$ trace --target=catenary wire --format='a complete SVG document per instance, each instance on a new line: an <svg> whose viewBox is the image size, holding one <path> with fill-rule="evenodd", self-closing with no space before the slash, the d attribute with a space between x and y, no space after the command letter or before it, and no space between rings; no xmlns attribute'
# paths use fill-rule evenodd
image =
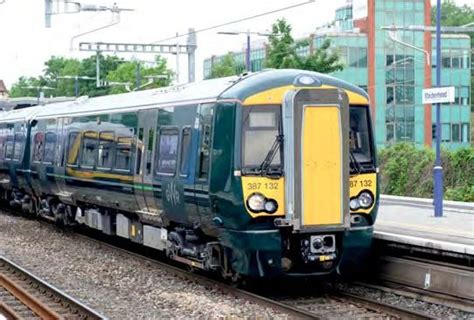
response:
<svg viewBox="0 0 474 320"><path fill-rule="evenodd" d="M198 33L203 32L237 23L258 18L264 16L284 11L298 7L315 2L315 0L309 0L304 2L285 7L269 11L261 13L247 17L219 24L213 26L207 27L190 32L166 38L153 42L155 44L187 36L193 33Z"/></svg>

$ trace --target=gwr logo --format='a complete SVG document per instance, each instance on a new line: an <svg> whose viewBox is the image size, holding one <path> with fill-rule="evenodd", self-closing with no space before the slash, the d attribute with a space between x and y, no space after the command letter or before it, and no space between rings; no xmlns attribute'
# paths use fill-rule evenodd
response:
<svg viewBox="0 0 474 320"><path fill-rule="evenodd" d="M175 206L180 202L180 198L179 193L177 189L177 187L174 181L167 185L165 193L166 199L172 206Z"/></svg>

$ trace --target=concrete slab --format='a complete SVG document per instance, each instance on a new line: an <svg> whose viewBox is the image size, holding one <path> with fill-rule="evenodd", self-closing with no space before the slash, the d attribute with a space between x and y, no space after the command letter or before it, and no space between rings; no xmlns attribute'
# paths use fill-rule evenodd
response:
<svg viewBox="0 0 474 320"><path fill-rule="evenodd" d="M394 201L386 201L382 200L379 208L379 212L375 227L375 237L380 239L418 246L467 254L474 255L474 214L464 211L445 211L443 217L439 218L434 218L433 209L429 207L423 207L406 203L398 203Z"/></svg>

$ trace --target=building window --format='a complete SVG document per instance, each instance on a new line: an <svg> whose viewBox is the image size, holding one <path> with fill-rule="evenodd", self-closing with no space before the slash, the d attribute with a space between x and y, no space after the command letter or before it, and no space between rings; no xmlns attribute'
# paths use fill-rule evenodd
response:
<svg viewBox="0 0 474 320"><path fill-rule="evenodd" d="M462 123L461 126L461 142L465 143L469 142L470 138L470 136L469 123Z"/></svg>
<svg viewBox="0 0 474 320"><path fill-rule="evenodd" d="M452 124L452 142L460 142L460 125L458 124Z"/></svg>
<svg viewBox="0 0 474 320"><path fill-rule="evenodd" d="M178 145L179 131L176 129L161 129L160 134L158 149L157 163L157 173L167 175L174 175L176 170L177 159L178 151Z"/></svg>
<svg viewBox="0 0 474 320"><path fill-rule="evenodd" d="M96 165L102 169L112 169L113 152L114 136L114 132L100 132L99 138L98 157L98 161Z"/></svg>
<svg viewBox="0 0 474 320"><path fill-rule="evenodd" d="M451 140L451 124L447 123L443 123L441 128L442 130L441 136L442 136L441 142L450 142Z"/></svg>

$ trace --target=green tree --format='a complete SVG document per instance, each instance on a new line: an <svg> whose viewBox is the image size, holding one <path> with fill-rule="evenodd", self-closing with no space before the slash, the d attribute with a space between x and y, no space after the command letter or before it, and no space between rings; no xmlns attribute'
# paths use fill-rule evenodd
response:
<svg viewBox="0 0 474 320"><path fill-rule="evenodd" d="M107 77L107 81L112 82L129 83L131 89L136 89L137 69L140 68L141 83L143 85L149 80L146 78L153 79L153 83L147 86L146 89L168 86L173 78L173 73L167 66L167 60L159 55L155 59L156 63L154 67L146 67L139 62L123 62L114 70L108 73ZM112 86L110 89L110 93L120 93L127 92L125 86Z"/></svg>
<svg viewBox="0 0 474 320"><path fill-rule="evenodd" d="M322 46L316 49L310 54L306 56L301 56L297 53L299 48L309 46L308 40L296 42L291 35L292 27L285 19L280 19L272 25L272 34L269 38L269 44L267 57L265 63L266 67L279 69L282 68L294 68L320 72L323 73L330 73L344 68L343 64L339 62L338 55L334 52L330 52L330 39L324 41Z"/></svg>
<svg viewBox="0 0 474 320"><path fill-rule="evenodd" d="M230 76L238 74L237 73L237 67L232 53L229 53L223 57L220 61L212 65L211 72L211 74L206 78L209 79L218 78Z"/></svg>
<svg viewBox="0 0 474 320"><path fill-rule="evenodd" d="M14 83L9 91L10 97L14 98L19 97L36 97L38 94L38 88L45 86L49 86L47 82L44 78L40 77L25 77L21 76L16 83Z"/></svg>

